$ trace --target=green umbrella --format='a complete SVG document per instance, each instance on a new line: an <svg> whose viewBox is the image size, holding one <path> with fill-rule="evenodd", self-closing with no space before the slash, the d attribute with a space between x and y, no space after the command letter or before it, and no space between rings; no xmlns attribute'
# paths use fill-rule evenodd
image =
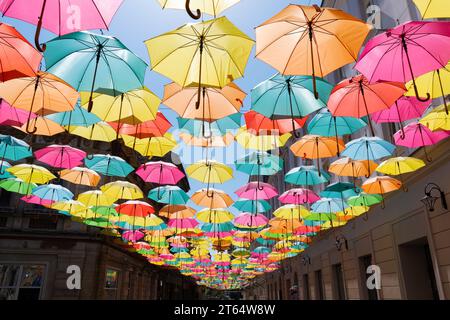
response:
<svg viewBox="0 0 450 320"><path fill-rule="evenodd" d="M381 195L377 194L370 194L362 193L359 195L348 198L347 203L352 206L371 206L382 202L383 201L383 197Z"/></svg>
<svg viewBox="0 0 450 320"><path fill-rule="evenodd" d="M37 185L33 183L28 183L19 178L9 178L0 181L0 187L7 191L12 192L28 195L32 193L33 189L37 187Z"/></svg>

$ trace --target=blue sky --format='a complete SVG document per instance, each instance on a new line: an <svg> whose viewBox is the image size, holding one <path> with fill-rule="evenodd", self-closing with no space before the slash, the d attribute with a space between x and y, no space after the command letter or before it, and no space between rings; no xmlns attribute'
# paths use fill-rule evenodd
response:
<svg viewBox="0 0 450 320"><path fill-rule="evenodd" d="M127 47L149 64L149 58L144 41L160 34L174 29L193 20L182 10L162 10L156 0L125 0L112 22L110 30L104 33L116 37L122 41ZM254 28L278 12L291 3L302 4L320 4L320 0L242 0L238 4L223 12L235 25L252 38L255 39ZM252 88L275 73L274 69L254 57L254 50L245 72L245 77L235 82L248 94ZM170 82L170 80L154 72L148 70L146 74L145 85L162 98L164 85ZM225 191L235 199L234 191L247 182L249 176L234 170L234 178L225 184L215 186ZM1 21L13 25L33 44L35 26L20 21L4 17ZM168 118L176 126L176 114L169 109L162 106L161 110ZM232 146L224 152L243 155L244 151L240 147ZM56 36L43 30L41 37L41 43L51 39ZM192 192L205 186L201 183L190 179ZM194 154L197 161L202 157L202 148L196 148ZM249 96L244 102L244 110L248 110L250 106ZM182 149L181 154L193 154ZM224 150L215 150L217 156ZM185 164L188 160L185 156L182 160ZM205 15L205 20L211 18Z"/></svg>

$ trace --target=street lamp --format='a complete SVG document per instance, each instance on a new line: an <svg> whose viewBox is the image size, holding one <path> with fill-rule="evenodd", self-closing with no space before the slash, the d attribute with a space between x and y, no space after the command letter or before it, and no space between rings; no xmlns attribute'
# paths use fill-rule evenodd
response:
<svg viewBox="0 0 450 320"><path fill-rule="evenodd" d="M440 197L442 206L446 211L448 208L445 194L437 184L433 183L428 183L425 187L424 191L425 195L426 196L421 199L421 201L426 207L428 211L433 212L434 210L435 203ZM439 196L433 196L431 192L436 191L439 193Z"/></svg>
<svg viewBox="0 0 450 320"><path fill-rule="evenodd" d="M311 264L311 259L309 255L306 254L302 256L301 260L302 264L306 266L307 264Z"/></svg>
<svg viewBox="0 0 450 320"><path fill-rule="evenodd" d="M335 244L338 251L341 251L342 247L342 245L344 245L346 250L348 250L348 242L345 236L341 235L339 236L337 236L336 239Z"/></svg>

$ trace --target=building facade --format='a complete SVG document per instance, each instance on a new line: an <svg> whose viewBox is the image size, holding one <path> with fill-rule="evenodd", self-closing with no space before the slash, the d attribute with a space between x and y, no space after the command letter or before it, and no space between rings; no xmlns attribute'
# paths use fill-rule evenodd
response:
<svg viewBox="0 0 450 320"><path fill-rule="evenodd" d="M296 300L349 299L450 299L450 212L442 207L438 200L434 211L428 211L420 200L424 197L424 188L429 183L436 183L446 193L449 200L450 183L448 176L450 169L449 139L427 149L433 160L420 170L405 177L404 182L409 191L398 191L386 196L384 210L380 206L372 207L368 214L355 218L345 226L325 231L319 234L305 251L293 258L282 261L282 267L278 271L258 277L252 285L245 290L244 295L246 299ZM408 20L421 20L412 0L372 0L324 0L321 6L339 8L365 21L373 23L375 27L369 38ZM327 77L328 82L336 84L343 79L356 75L353 65L347 65ZM285 161L286 170L304 164L302 159L294 157L286 147L279 152ZM376 135L392 142L392 135L400 128L395 125L376 126ZM279 188L280 193L293 187L284 183L284 172L280 172L277 176L271 177L268 182ZM424 149L397 149L397 156L412 156L425 160ZM281 205L275 198L271 203L274 209ZM370 285L375 283L379 274L380 287ZM359 136L344 137L346 142ZM327 167L327 163L321 163Z"/></svg>

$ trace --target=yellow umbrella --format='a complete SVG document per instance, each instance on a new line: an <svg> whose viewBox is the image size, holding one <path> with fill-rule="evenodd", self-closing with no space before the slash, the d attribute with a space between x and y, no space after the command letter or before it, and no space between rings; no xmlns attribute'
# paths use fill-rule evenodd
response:
<svg viewBox="0 0 450 320"><path fill-rule="evenodd" d="M51 180L57 178L49 170L41 166L34 165L30 164L19 164L6 169L10 173L28 183L45 184Z"/></svg>
<svg viewBox="0 0 450 320"><path fill-rule="evenodd" d="M101 119L108 122L115 122L131 124L132 125L150 120L154 120L161 100L147 88L142 88L123 93L117 96L113 96L105 94L94 93L93 97L94 105L91 111ZM90 94L89 92L83 92L81 95L82 108L88 109Z"/></svg>
<svg viewBox="0 0 450 320"><path fill-rule="evenodd" d="M447 0L413 0L413 1L419 10L421 14L423 19L434 18L446 18L450 17L450 2Z"/></svg>
<svg viewBox="0 0 450 320"><path fill-rule="evenodd" d="M146 41L152 69L168 77L183 87L190 86L198 87L198 93L196 107L200 107L201 87L217 87L222 88L234 80L243 76L245 67L253 46L254 41L242 32L225 17L215 19L197 23L189 23L175 30L168 32Z"/></svg>
<svg viewBox="0 0 450 320"><path fill-rule="evenodd" d="M289 204L280 207L276 210L273 213L274 216L279 218L286 219L302 219L306 217L310 214L309 210L304 207L300 205L297 205Z"/></svg>
<svg viewBox="0 0 450 320"><path fill-rule="evenodd" d="M79 126L66 126L66 129L68 129L69 133L82 137L86 139L98 141L109 142L116 140L117 134L115 130L106 122L100 122L87 127Z"/></svg>
<svg viewBox="0 0 450 320"><path fill-rule="evenodd" d="M212 147L226 147L230 145L234 141L234 137L232 133L227 133L223 136L212 135L211 137L206 137L200 136L202 137L193 136L190 134L183 132L178 135L185 144L199 147L203 147L207 148Z"/></svg>
<svg viewBox="0 0 450 320"><path fill-rule="evenodd" d="M344 221L339 219L344 218L346 219L345 221L350 219L358 216L369 211L371 207L365 206L350 206L346 208L343 211L335 213L336 217L338 218L337 221Z"/></svg>
<svg viewBox="0 0 450 320"><path fill-rule="evenodd" d="M420 120L419 122L423 125L427 127L432 131L446 130L450 130L450 112L447 112L447 111L444 104L440 106L435 108Z"/></svg>
<svg viewBox="0 0 450 320"><path fill-rule="evenodd" d="M73 200L67 200L60 202L56 202L50 205L51 208L57 210L66 212L69 214L73 215L79 212L82 212L87 210L88 209L84 204L79 201Z"/></svg>
<svg viewBox="0 0 450 320"><path fill-rule="evenodd" d="M78 195L77 200L79 201L88 207L109 206L110 206L114 203L115 199L103 193L102 191L98 190L90 190L92 191L87 191Z"/></svg>
<svg viewBox="0 0 450 320"><path fill-rule="evenodd" d="M377 167L376 171L384 174L391 175L401 175L406 173L413 172L425 166L425 164L423 160L412 157L394 157L384 161ZM407 191L405 184L401 178L401 184L404 191Z"/></svg>
<svg viewBox="0 0 450 320"><path fill-rule="evenodd" d="M82 167L75 167L70 169L65 169L59 172L60 178L69 182L76 184L84 185L93 187L97 186L101 178L98 173L90 169Z"/></svg>
<svg viewBox="0 0 450 320"><path fill-rule="evenodd" d="M197 219L203 222L208 223L213 223L215 224L228 222L234 219L234 215L228 211L224 209L215 209L205 208L197 213Z"/></svg>
<svg viewBox="0 0 450 320"><path fill-rule="evenodd" d="M204 183L208 183L208 191L209 189L209 183L223 183L229 180L233 177L233 172L231 168L219 162L212 160L202 160L187 167L186 171L190 177Z"/></svg>
<svg viewBox="0 0 450 320"><path fill-rule="evenodd" d="M245 126L239 129L237 134L235 138L238 143L247 149L253 149L263 151L271 150L280 147L284 146L291 136L291 134L287 133L280 136L278 135L257 135L252 131L248 131Z"/></svg>
<svg viewBox="0 0 450 320"><path fill-rule="evenodd" d="M221 14L221 12L239 2L241 0L191 0L190 4L192 8L196 9L203 13L211 15L215 17ZM186 5L185 1L175 0L157 0L163 9L167 8L176 9L180 9L185 10ZM197 10L197 15L199 14Z"/></svg>
<svg viewBox="0 0 450 320"><path fill-rule="evenodd" d="M101 191L111 199L122 199L133 200L140 199L144 197L142 190L136 185L127 181L114 181L101 186Z"/></svg>
<svg viewBox="0 0 450 320"><path fill-rule="evenodd" d="M164 137L156 137L141 139L136 138L132 136L126 135L121 135L125 145L133 149L141 154L141 155L150 157L154 156L158 157L162 157L165 155L177 146L177 142L176 141L171 133L165 133Z"/></svg>
<svg viewBox="0 0 450 320"><path fill-rule="evenodd" d="M418 87L420 92L426 92L430 93L431 98L435 98L442 97L444 107L447 115L449 114L449 112L446 99L445 98L450 92L450 62L443 68L438 69L422 75L415 79L416 86ZM415 96L414 84L412 80L405 85L408 90L404 95L411 96Z"/></svg>

